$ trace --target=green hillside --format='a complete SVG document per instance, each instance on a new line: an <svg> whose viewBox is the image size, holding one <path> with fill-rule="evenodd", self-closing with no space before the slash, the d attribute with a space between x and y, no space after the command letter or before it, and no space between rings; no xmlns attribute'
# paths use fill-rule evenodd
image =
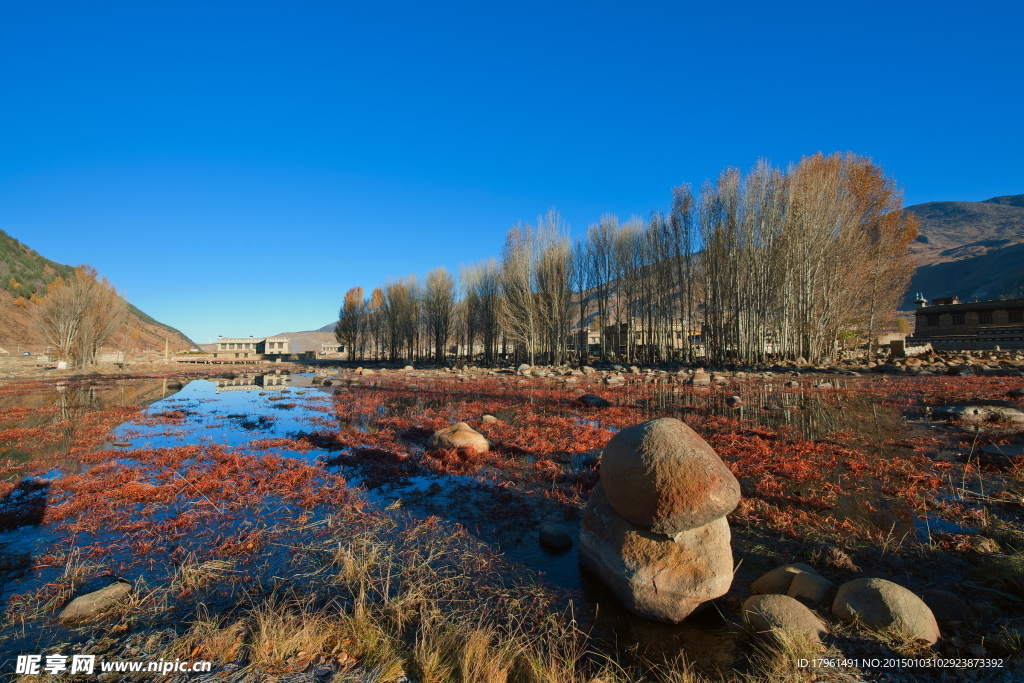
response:
<svg viewBox="0 0 1024 683"><path fill-rule="evenodd" d="M67 277L74 273L74 267L52 262L0 229L0 287L17 297L30 298L33 294L41 295L45 292L46 286L57 277ZM170 333L178 335L185 339L194 347L194 342L178 330L156 320L130 303L129 310L142 321L156 326Z"/></svg>
<svg viewBox="0 0 1024 683"><path fill-rule="evenodd" d="M57 277L70 275L75 270L70 266L59 264L43 257L0 229L0 287L17 296L28 298L35 294L41 294L45 289L47 284Z"/></svg>

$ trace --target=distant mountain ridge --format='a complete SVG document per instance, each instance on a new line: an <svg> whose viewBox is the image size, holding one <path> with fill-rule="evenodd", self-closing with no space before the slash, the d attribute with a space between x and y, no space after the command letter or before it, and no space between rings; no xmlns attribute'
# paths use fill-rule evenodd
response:
<svg viewBox="0 0 1024 683"><path fill-rule="evenodd" d="M957 295L961 301L1024 297L1024 194L996 197L980 202L953 201L931 202L910 206L906 210L916 216L922 225L920 234L909 250L918 266L902 309L907 310L914 308L913 300L919 291L928 299Z"/></svg>

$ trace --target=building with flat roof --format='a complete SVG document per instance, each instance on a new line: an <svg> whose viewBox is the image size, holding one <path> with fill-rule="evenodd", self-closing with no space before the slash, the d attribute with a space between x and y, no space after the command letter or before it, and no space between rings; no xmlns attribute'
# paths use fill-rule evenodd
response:
<svg viewBox="0 0 1024 683"><path fill-rule="evenodd" d="M908 345L931 343L933 348L944 350L990 350L996 347L1003 349L1015 349L1024 348L1024 299L997 300L962 303L956 297L940 298L929 301L919 294L916 300L915 323L914 335L906 340Z"/></svg>
<svg viewBox="0 0 1024 683"><path fill-rule="evenodd" d="M246 338L228 338L219 336L215 348L210 354L213 359L234 359L243 360L248 358L255 359L277 356L290 355L289 339L284 337L255 338L250 336Z"/></svg>

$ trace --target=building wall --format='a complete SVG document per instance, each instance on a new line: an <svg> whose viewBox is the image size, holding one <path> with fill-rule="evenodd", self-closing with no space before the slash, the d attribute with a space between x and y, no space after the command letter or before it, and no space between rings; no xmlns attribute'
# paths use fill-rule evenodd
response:
<svg viewBox="0 0 1024 683"><path fill-rule="evenodd" d="M1024 348L1024 299L959 303L919 307L915 312L915 333L908 343L932 343L934 348L945 350L976 350L993 349L997 347L1010 349Z"/></svg>
<svg viewBox="0 0 1024 683"><path fill-rule="evenodd" d="M1016 328L1024 328L1024 298L1014 300L965 303L936 306L922 306L916 310L915 330L914 339L927 339L933 337L975 335L984 330L1003 327Z"/></svg>

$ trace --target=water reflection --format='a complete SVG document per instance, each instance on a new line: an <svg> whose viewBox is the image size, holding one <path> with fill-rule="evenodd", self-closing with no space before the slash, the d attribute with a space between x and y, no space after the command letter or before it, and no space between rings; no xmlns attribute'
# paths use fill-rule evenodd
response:
<svg viewBox="0 0 1024 683"><path fill-rule="evenodd" d="M90 414L122 406L146 406L176 394L182 384L164 379L117 379L115 380L65 381L38 386L28 393L0 396L0 429L46 429L50 437L57 435L57 439L35 439L31 446L17 447L0 446L0 458L23 462L67 451L84 430L84 419Z"/></svg>

